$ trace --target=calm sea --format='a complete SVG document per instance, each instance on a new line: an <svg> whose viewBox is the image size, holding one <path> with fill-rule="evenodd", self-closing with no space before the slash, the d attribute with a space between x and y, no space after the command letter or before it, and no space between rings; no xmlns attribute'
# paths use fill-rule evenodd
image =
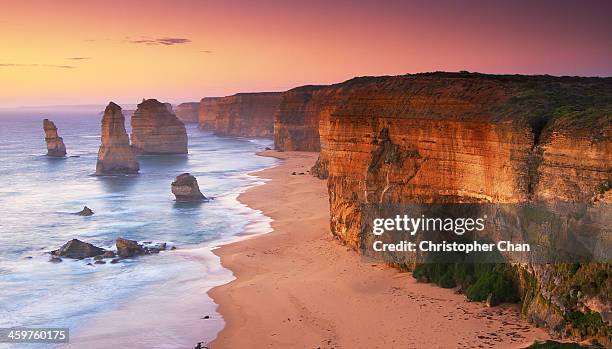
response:
<svg viewBox="0 0 612 349"><path fill-rule="evenodd" d="M93 177L100 140L100 116L98 112L51 111L1 112L0 118L0 327L70 327L71 344L50 347L99 348L192 348L197 340L207 341L214 337L223 324L206 292L211 286L231 280L231 273L221 267L211 248L241 235L248 226L253 233L269 231L269 218L237 202L237 195L249 187L263 182L247 173L274 165L275 159L256 156L256 152L272 144L270 140L239 138L223 138L198 130L197 125L188 125L189 156L139 156L141 171L138 176L114 177ZM177 250L123 261L117 264L87 265L89 261L64 259L62 263L50 263L46 252L57 248L70 239L76 238L112 250L117 236L142 241L167 242L176 246ZM196 175L203 194L216 198L210 202L192 205L176 204L169 185L176 176L184 171ZM68 157L63 159L47 158L42 126L42 118L49 118L55 122L68 150ZM86 205L96 213L91 217L72 215ZM0 347L31 348L48 347L40 344L10 346L0 343Z"/></svg>

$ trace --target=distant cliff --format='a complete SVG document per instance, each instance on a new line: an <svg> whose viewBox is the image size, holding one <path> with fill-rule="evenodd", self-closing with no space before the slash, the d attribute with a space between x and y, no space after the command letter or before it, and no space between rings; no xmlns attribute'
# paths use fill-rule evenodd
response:
<svg viewBox="0 0 612 349"><path fill-rule="evenodd" d="M585 214L596 222L605 222L611 201L612 161L612 79L535 76L497 76L463 73L430 73L390 77L363 77L323 88L305 87L291 90L284 96L276 126L275 144L278 149L316 150L317 136L313 126L318 117L321 154L315 172L328 177L332 233L352 247L362 250L365 239L364 217L371 217L392 205L415 203L570 203L587 204ZM557 335L579 338L592 336L610 344L612 313L612 267L608 264L586 264L571 268L565 265L539 265L521 264L514 270L523 304L523 313L530 320L547 327ZM604 223L600 241L609 244L612 237ZM571 234L567 225L560 227L558 239L567 239ZM512 256L507 256L509 263L513 263Z"/></svg>
<svg viewBox="0 0 612 349"><path fill-rule="evenodd" d="M178 118L182 121L186 123L198 123L199 117L200 102L188 102L186 103L181 103L175 107L175 113Z"/></svg>
<svg viewBox="0 0 612 349"><path fill-rule="evenodd" d="M233 136L273 137L274 131L274 120L281 98L281 93L271 92L263 93L240 93L232 96L213 98L204 98L200 103L200 127L203 129L213 130L216 135Z"/></svg>
<svg viewBox="0 0 612 349"><path fill-rule="evenodd" d="M322 114L327 114L332 111L336 104L333 98L333 93L327 93L331 90L325 86L303 86L284 92L274 124L274 132L275 148L279 150L288 151L320 151L319 128L319 122Z"/></svg>
<svg viewBox="0 0 612 349"><path fill-rule="evenodd" d="M185 125L172 113L167 104L162 103L154 99L148 99L137 105L137 109L131 118L132 131L131 136L132 145L138 154L184 154L188 153L187 144L188 143Z"/></svg>
<svg viewBox="0 0 612 349"><path fill-rule="evenodd" d="M201 99L200 103L199 112L199 127L204 130L209 130L214 131L216 126L216 121L219 113L218 104L223 97L206 97Z"/></svg>

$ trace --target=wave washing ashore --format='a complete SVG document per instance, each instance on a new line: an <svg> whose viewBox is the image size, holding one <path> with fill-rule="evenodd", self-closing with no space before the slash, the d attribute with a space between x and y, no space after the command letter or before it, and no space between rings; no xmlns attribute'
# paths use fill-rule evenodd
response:
<svg viewBox="0 0 612 349"><path fill-rule="evenodd" d="M285 160L278 166L261 171L256 175L271 180L262 186L252 188L239 196L239 200L271 217L273 232L223 246L213 252L221 257L222 264L233 272L236 279L208 292L219 305L218 310L227 324L210 346L215 349L236 348L523 348L537 340L549 338L545 331L537 328L520 318L518 305L510 305L488 308L482 303L468 302L465 297L429 284L418 283L407 273L401 273L391 267L363 262L357 254L334 240L329 230L328 194L325 182L304 173L316 162L317 153L268 151L263 154Z"/></svg>
<svg viewBox="0 0 612 349"><path fill-rule="evenodd" d="M95 112L48 112L34 114L25 112L0 115L0 182L0 213L0 327L26 326L33 327L70 327L70 345L47 346L55 348L193 348L198 341L210 341L223 326L223 321L215 312L215 305L205 293L210 287L229 281L232 273L221 267L218 258L211 253L211 247L233 240L245 232L266 232L270 219L238 202L236 197L246 189L263 181L246 173L275 165L275 159L254 156L256 152L270 145L272 141L257 139L223 138L199 131L195 125L188 125L189 155L139 156L141 170L138 176L100 177L93 176L100 139L100 116ZM67 241L76 238L110 250L118 237L142 241L166 242L178 249L156 255L125 259L116 264L87 265L88 261L65 259L60 263L49 263L48 251L56 249ZM188 171L196 176L203 193L216 199L202 204L176 204L169 185L177 175ZM42 124L44 116L53 119L68 150L68 157L57 159L47 157ZM91 217L72 215L86 205L96 213ZM41 344L18 344L15 348L46 348ZM14 348L7 344L0 344L0 348Z"/></svg>

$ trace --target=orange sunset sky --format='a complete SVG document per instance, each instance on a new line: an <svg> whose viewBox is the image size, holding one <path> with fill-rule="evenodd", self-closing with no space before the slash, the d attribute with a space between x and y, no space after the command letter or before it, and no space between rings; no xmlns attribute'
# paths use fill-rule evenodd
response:
<svg viewBox="0 0 612 349"><path fill-rule="evenodd" d="M306 84L328 84L363 75L387 75L440 70L454 71L463 70L497 73L610 76L612 69L612 1L174 1L67 1L16 1L0 0L0 108L33 105L86 104L104 104L111 100L121 103L135 103L144 97L173 102L196 101L205 96L215 96L252 91L279 91Z"/></svg>

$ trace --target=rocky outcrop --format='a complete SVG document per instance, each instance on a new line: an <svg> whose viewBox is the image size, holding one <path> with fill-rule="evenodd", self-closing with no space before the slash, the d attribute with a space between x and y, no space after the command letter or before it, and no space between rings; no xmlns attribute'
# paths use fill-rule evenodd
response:
<svg viewBox="0 0 612 349"><path fill-rule="evenodd" d="M202 99L200 106L200 127L203 129L213 130L215 134L225 136L271 137L274 135L274 119L279 107L282 93L270 92L262 93L241 93L227 97L207 98Z"/></svg>
<svg viewBox="0 0 612 349"><path fill-rule="evenodd" d="M125 119L122 113L121 107L111 101L106 108L102 119L101 134L101 145L99 149L96 170L96 175L135 174L139 172L139 165L134 151L130 145L128 136L124 126Z"/></svg>
<svg viewBox="0 0 612 349"><path fill-rule="evenodd" d="M167 247L167 243L157 243L155 244L150 242L146 243L140 244L136 241L122 238L118 238L116 241L117 255L122 258L129 258L141 255L146 255L159 253L160 251L164 251Z"/></svg>
<svg viewBox="0 0 612 349"><path fill-rule="evenodd" d="M171 191L175 196L177 201L182 202L186 202L203 201L208 200L201 192L198 185L197 180L195 177L188 173L184 173L176 177L175 181L171 182Z"/></svg>
<svg viewBox="0 0 612 349"><path fill-rule="evenodd" d="M88 258L100 255L103 255L106 251L103 249L77 239L72 239L66 243L61 247L57 250L52 251L51 254L58 257L64 257L76 259L81 259Z"/></svg>
<svg viewBox="0 0 612 349"><path fill-rule="evenodd" d="M612 181L612 166L609 160L612 148L612 79L535 76L497 76L463 73L431 73L393 77L359 78L321 89L302 101L324 93L327 112L319 115L321 154L316 170L328 176L332 233L348 245L360 250L368 247L368 219L393 206L417 203L478 203L543 205L544 211L514 212L509 216L540 220L555 214L561 217L555 238L547 238L542 232L526 230L524 238L538 239L538 245L548 246L559 241L573 242L586 238L573 235L571 228L577 217L558 208L562 204L581 204L580 217L586 217L590 226L598 227L600 251L596 245L591 253L606 255L611 239L605 217L610 215L610 206L606 206ZM559 336L594 337L609 344L610 328L596 309L609 309L611 274L609 264L583 263L578 268L565 264L531 264L516 260L510 253L504 256L517 277L525 316ZM294 136L276 141L277 147L291 149ZM497 224L510 222L500 211L499 216L490 217ZM299 111L306 107L289 108Z"/></svg>
<svg viewBox="0 0 612 349"><path fill-rule="evenodd" d="M57 128L53 122L47 119L43 119L43 127L45 135L45 139L47 147L47 156L54 157L62 157L66 156L66 148L63 141L62 137L59 137L58 133Z"/></svg>
<svg viewBox="0 0 612 349"><path fill-rule="evenodd" d="M94 214L94 213L91 209L86 206L84 206L84 208L80 211L75 213L76 215L83 216L90 216Z"/></svg>
<svg viewBox="0 0 612 349"><path fill-rule="evenodd" d="M198 123L199 119L199 115L200 103L196 102L188 102L186 103L182 103L176 106L175 111L176 116L185 123Z"/></svg>
<svg viewBox="0 0 612 349"><path fill-rule="evenodd" d="M117 254L123 258L127 258L132 257L138 255L144 254L144 248L135 241L122 238L118 238L116 241Z"/></svg>
<svg viewBox="0 0 612 349"><path fill-rule="evenodd" d="M132 132L131 135L132 145L137 154L186 154L188 142L185 125L170 111L166 105L154 99L148 99L141 102L131 119Z"/></svg>

